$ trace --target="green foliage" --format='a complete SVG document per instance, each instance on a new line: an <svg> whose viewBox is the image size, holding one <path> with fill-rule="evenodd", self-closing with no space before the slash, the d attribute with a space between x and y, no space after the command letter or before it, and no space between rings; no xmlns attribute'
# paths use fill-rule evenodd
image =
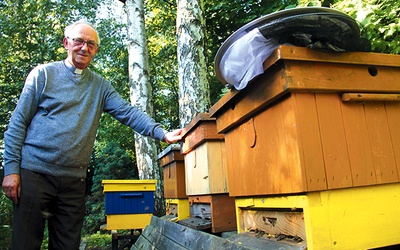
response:
<svg viewBox="0 0 400 250"><path fill-rule="evenodd" d="M11 249L8 247L11 246L12 228L12 203L10 199L8 199L1 191L0 198L0 249L1 250Z"/></svg>
<svg viewBox="0 0 400 250"><path fill-rule="evenodd" d="M177 45L175 25L176 20L176 6L167 1L150 0L146 2L146 31L148 39L149 63L149 72L150 78L153 88L153 95L155 118L159 121L169 130L174 129L179 127L178 85L177 64Z"/></svg>
<svg viewBox="0 0 400 250"><path fill-rule="evenodd" d="M335 4L334 7L339 9L356 19L360 24L362 33L371 43L372 51L381 53L400 54L400 24L399 20L400 12L400 2L397 0L366 0L362 1L358 0L343 0Z"/></svg>
<svg viewBox="0 0 400 250"><path fill-rule="evenodd" d="M97 233L90 235L84 238L85 243L86 241L86 246L85 250L107 250L111 249L111 243L112 241L111 234L106 234L98 232Z"/></svg>
<svg viewBox="0 0 400 250"><path fill-rule="evenodd" d="M136 166L135 160L118 142L109 142L100 153L94 153L92 161L93 165L90 169L93 175L92 179L93 183L90 195L88 195L86 205L86 213L84 229L84 234L91 234L98 231L105 218L104 205L104 196L102 186L102 180L113 179L138 179L138 172Z"/></svg>
<svg viewBox="0 0 400 250"><path fill-rule="evenodd" d="M0 56L0 122L0 139L3 139L3 134L6 128L6 124L9 120L11 113L14 109L24 82L25 78L30 70L36 65L56 60L60 60L66 57L66 53L63 47L62 41L63 37L63 30L66 24L83 17L93 17L96 11L98 1L59 1L41 0L17 1L3 0L0 4Z"/></svg>

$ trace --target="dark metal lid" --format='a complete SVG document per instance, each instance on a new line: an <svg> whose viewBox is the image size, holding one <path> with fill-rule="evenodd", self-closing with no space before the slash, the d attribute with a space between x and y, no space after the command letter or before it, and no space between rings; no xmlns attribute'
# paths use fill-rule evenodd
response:
<svg viewBox="0 0 400 250"><path fill-rule="evenodd" d="M267 39L274 38L278 40L280 45L288 43L298 46L304 46L316 49L337 51L367 51L370 46L360 43L360 31L357 22L346 14L334 9L322 7L304 7L284 10L269 14L254 20L243 26L228 37L219 49L215 57L214 64L214 68L217 78L224 84L228 83L223 77L220 70L220 62L226 51L239 39L253 29L258 28L262 35Z"/></svg>

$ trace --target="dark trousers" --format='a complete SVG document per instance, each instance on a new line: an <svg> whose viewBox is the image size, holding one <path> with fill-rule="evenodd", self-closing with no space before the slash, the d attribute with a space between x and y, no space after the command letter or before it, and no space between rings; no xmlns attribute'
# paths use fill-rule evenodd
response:
<svg viewBox="0 0 400 250"><path fill-rule="evenodd" d="M85 210L85 179L77 178L56 177L42 174L27 170L21 168L21 196L18 205L14 205L13 236L13 250L39 250L42 243L46 218L48 222L49 240L49 250L78 250L79 248Z"/></svg>

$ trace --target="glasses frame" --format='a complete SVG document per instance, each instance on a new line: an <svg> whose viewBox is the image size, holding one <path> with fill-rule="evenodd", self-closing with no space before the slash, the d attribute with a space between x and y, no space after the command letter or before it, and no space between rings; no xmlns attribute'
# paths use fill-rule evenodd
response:
<svg viewBox="0 0 400 250"><path fill-rule="evenodd" d="M69 39L73 41L73 46L76 47L82 47L86 44L88 49L92 51L93 51L99 48L100 46L99 44L92 40L87 41L83 39L78 37L79 38L73 38L67 37L65 38ZM82 43L79 45L75 44L77 43ZM96 47L93 47L94 46Z"/></svg>

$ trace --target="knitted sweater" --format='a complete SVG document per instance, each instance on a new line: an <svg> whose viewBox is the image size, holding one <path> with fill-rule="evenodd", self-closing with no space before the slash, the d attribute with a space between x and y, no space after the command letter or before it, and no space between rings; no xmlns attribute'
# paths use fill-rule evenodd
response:
<svg viewBox="0 0 400 250"><path fill-rule="evenodd" d="M100 119L103 112L107 112L122 123L129 126L140 134L162 140L166 132L159 123L154 122L149 116L131 105L119 95L107 80L87 69L83 70L82 75L76 75L69 69L63 61L59 61L39 66L32 70L28 76L16 108L12 116L7 130L4 135L5 150L4 155L4 176L15 173L19 173L21 168L55 176L84 178L92 151Z"/></svg>

